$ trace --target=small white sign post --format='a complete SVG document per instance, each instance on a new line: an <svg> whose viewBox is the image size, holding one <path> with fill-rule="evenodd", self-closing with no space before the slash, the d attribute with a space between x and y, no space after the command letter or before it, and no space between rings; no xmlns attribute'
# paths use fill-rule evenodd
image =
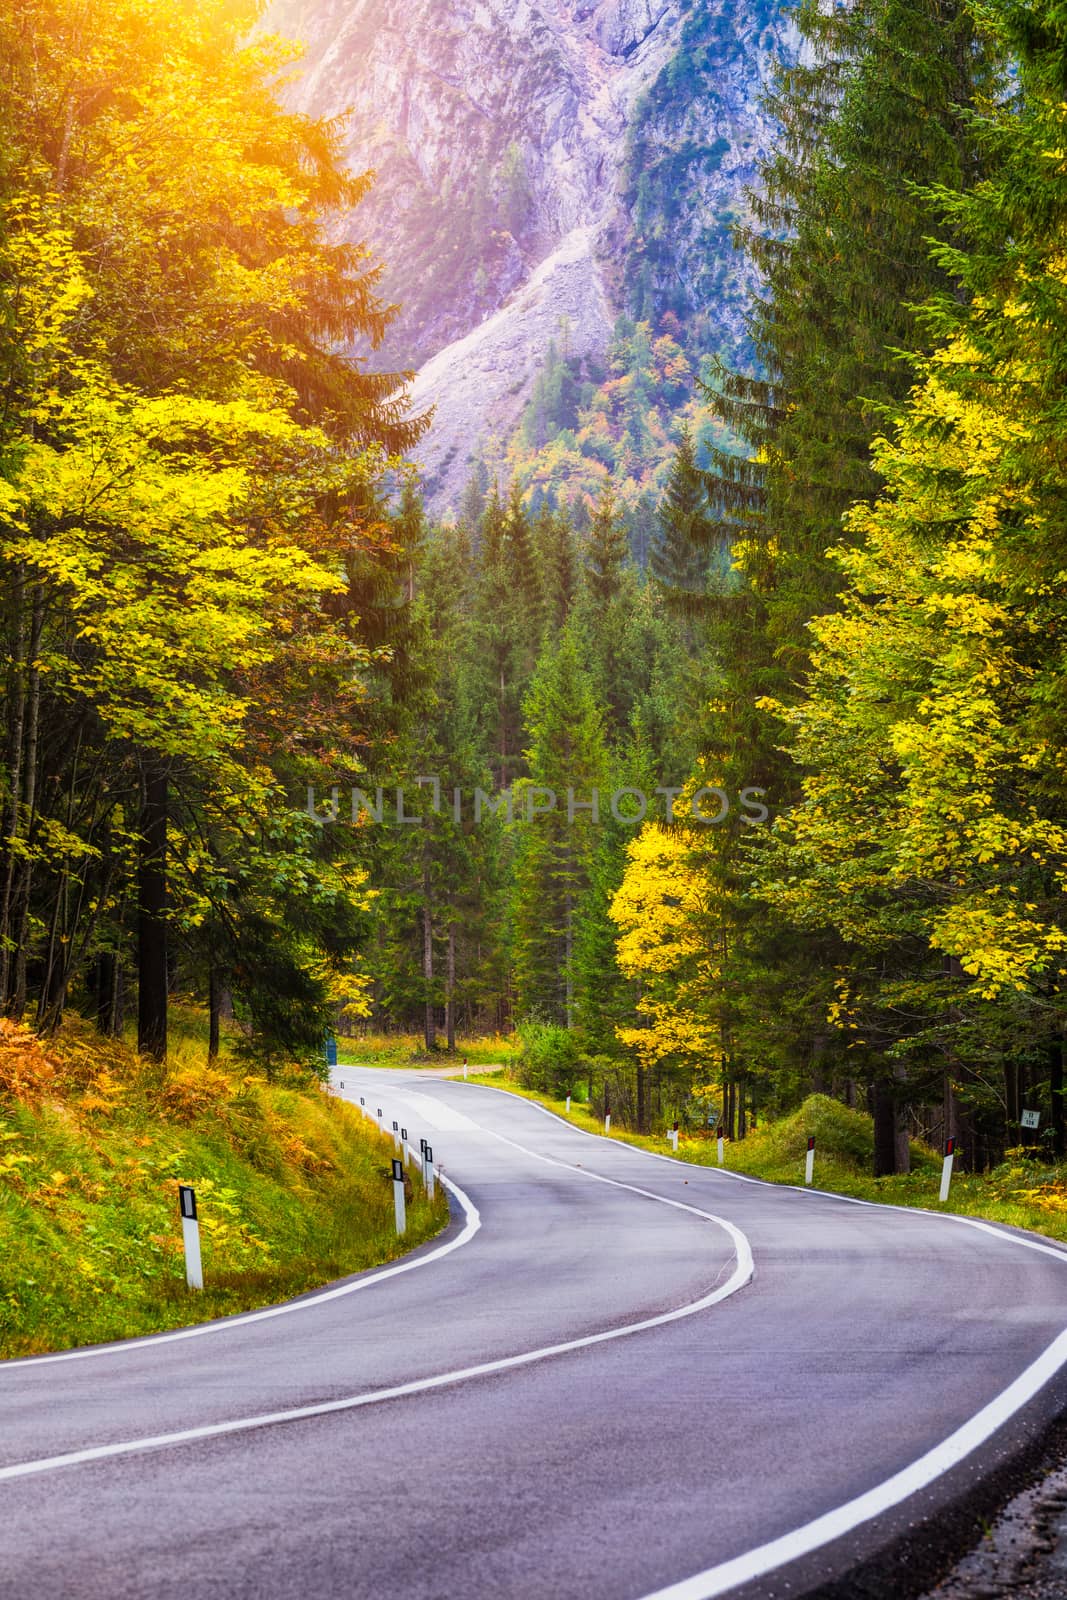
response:
<svg viewBox="0 0 1067 1600"><path fill-rule="evenodd" d="M402 1126L401 1133L402 1154L405 1164L409 1163L412 1159L412 1153L409 1141L408 1130Z"/></svg>
<svg viewBox="0 0 1067 1600"><path fill-rule="evenodd" d="M463 1065L463 1076L465 1082L468 1078L468 1063L467 1058L464 1058Z"/></svg>
<svg viewBox="0 0 1067 1600"><path fill-rule="evenodd" d="M396 1231L398 1235L404 1235L406 1228L406 1216L403 1163L399 1158L393 1158L392 1165Z"/></svg>
<svg viewBox="0 0 1067 1600"><path fill-rule="evenodd" d="M668 1133L668 1137L671 1143L674 1154L677 1155L679 1138L679 1125L677 1121L673 1125L672 1129Z"/></svg>
<svg viewBox="0 0 1067 1600"><path fill-rule="evenodd" d="M434 1175L432 1147L425 1143L423 1153L423 1173L427 1196L431 1201L434 1197Z"/></svg>
<svg viewBox="0 0 1067 1600"><path fill-rule="evenodd" d="M380 1129L383 1129L383 1112L381 1106L377 1110L377 1122Z"/></svg>
<svg viewBox="0 0 1067 1600"><path fill-rule="evenodd" d="M952 1173L954 1161L955 1139L951 1138L946 1142L945 1149L939 1195L939 1199L942 1204L948 1200Z"/></svg>
<svg viewBox="0 0 1067 1600"><path fill-rule="evenodd" d="M182 1225L187 1287L192 1290L203 1290L203 1279L198 1220L195 1192L191 1186L179 1185L179 1202Z"/></svg>
<svg viewBox="0 0 1067 1600"><path fill-rule="evenodd" d="M401 1150L401 1143L399 1125L397 1120L393 1120L392 1127L394 1141L394 1145L397 1150Z"/></svg>
<svg viewBox="0 0 1067 1600"><path fill-rule="evenodd" d="M805 1185L811 1186L813 1182L813 1175L815 1144L815 1138L812 1136L808 1138L805 1168Z"/></svg>
<svg viewBox="0 0 1067 1600"><path fill-rule="evenodd" d="M1039 1127L1040 1119L1040 1113L1035 1110L1028 1110L1024 1109L1021 1113L1020 1121L1023 1128L1031 1130L1035 1130Z"/></svg>
<svg viewBox="0 0 1067 1600"><path fill-rule="evenodd" d="M565 1108L568 1115L571 1110L571 1095L569 1092L566 1097L566 1106Z"/></svg>
<svg viewBox="0 0 1067 1600"><path fill-rule="evenodd" d="M720 1124L717 1131L717 1163L720 1167L724 1165L724 1146L725 1144L723 1130Z"/></svg>

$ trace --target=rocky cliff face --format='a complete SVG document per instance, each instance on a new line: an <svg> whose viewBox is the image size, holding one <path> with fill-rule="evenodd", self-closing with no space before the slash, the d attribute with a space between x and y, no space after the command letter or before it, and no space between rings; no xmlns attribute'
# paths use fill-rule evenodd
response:
<svg viewBox="0 0 1067 1600"><path fill-rule="evenodd" d="M436 406L435 427L419 451L436 510L455 503L478 443L515 427L551 337L578 358L603 354L617 313L652 318L673 309L701 347L735 349L743 333L741 271L729 244L729 225L744 209L743 193L768 134L757 100L774 56L789 47L788 32L771 0L273 0L266 26L305 42L305 65L292 97L320 117L350 112L346 146L355 169L375 168L378 183L353 220L353 230L388 262L384 291L403 307L381 359L418 370L414 399Z"/></svg>

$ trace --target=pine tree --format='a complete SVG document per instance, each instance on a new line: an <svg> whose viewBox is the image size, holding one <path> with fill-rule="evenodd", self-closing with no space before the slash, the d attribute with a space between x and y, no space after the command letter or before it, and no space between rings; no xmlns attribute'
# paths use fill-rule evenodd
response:
<svg viewBox="0 0 1067 1600"><path fill-rule="evenodd" d="M716 454L707 481L714 514L741 570L741 581L712 595L711 615L718 681L702 733L707 779L734 794L750 784L765 787L774 810L786 809L798 794L800 773L782 753L780 732L760 707L767 696L787 705L796 699L808 665L811 619L833 608L840 579L826 552L843 539L841 517L850 504L877 494L878 475L870 455L880 407L900 402L913 379L895 351L930 343L916 305L934 292L955 289L950 264L931 256L928 240L938 224L929 185L973 182L982 161L982 139L967 111L997 85L997 52L986 37L977 37L971 11L952 0L869 0L828 13L816 4L804 4L797 16L808 47L799 66L780 73L772 107L783 129L777 153L764 168L762 194L754 199L755 225L742 238L768 284L752 320L753 341L767 376L755 381L721 371L712 406L748 447L745 457ZM762 971L780 987L781 1046L809 1057L814 1081L821 1081L837 1046L825 1028L837 963L847 967L850 953L800 933L786 946L746 896L748 868L740 834L722 830L710 874L728 910L723 983L759 985ZM740 1064L777 1048L774 1018L755 1029L737 1012L729 1052ZM883 1082L887 1068L873 1051L867 1063L853 1050L854 1072Z"/></svg>
<svg viewBox="0 0 1067 1600"><path fill-rule="evenodd" d="M618 597L623 583L623 575L629 554L625 531L617 512L614 494L610 484L606 484L596 508L585 540L584 565L588 590L596 606L605 607Z"/></svg>
<svg viewBox="0 0 1067 1600"><path fill-rule="evenodd" d="M539 513L533 531L533 540L543 600L544 627L553 635L557 635L566 624L576 597L578 585L578 571L574 537L566 512L550 509L546 504Z"/></svg>
<svg viewBox="0 0 1067 1600"><path fill-rule="evenodd" d="M982 1165L1017 1137L1022 1092L1028 1084L1049 1106L1053 1147L1064 1150L1063 1055L1067 937L1067 784L1064 780L1063 558L1066 545L1063 396L1067 373L1067 280L1062 253L1067 191L1060 153L1067 128L1067 28L1060 7L1002 12L1019 49L1022 105L986 119L983 132L999 163L983 184L937 197L955 241L938 258L966 286L966 296L942 295L928 309L928 323L942 341L925 362L893 436L875 449L884 492L846 518L852 545L837 556L846 584L843 613L815 622L815 667L806 700L783 714L794 731L804 796L765 853L759 892L775 911L799 925L835 928L867 961L852 959L840 982L838 1024L897 1060L915 1097L944 1100L945 1132L960 1135L967 1162Z"/></svg>
<svg viewBox="0 0 1067 1600"><path fill-rule="evenodd" d="M588 887L598 825L592 818L593 791L603 789L606 769L602 722L572 629L557 644L548 646L539 663L525 709L530 741L526 756L530 776L519 792L528 817L521 825L516 862L513 919L516 1004L518 1016L534 1016L569 1026L573 1023L574 947L575 923L579 900ZM555 804L540 812L552 794Z"/></svg>
<svg viewBox="0 0 1067 1600"><path fill-rule="evenodd" d="M712 544L718 530L711 514L705 482L697 467L692 431L687 425L682 429L679 444L663 496L657 509L657 528L649 558L650 572L663 592L666 605L678 615L688 617L706 610L702 603L706 595Z"/></svg>

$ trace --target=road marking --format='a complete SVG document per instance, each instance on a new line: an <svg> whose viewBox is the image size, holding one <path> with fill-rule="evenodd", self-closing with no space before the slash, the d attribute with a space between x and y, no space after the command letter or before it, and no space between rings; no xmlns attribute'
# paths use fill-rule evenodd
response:
<svg viewBox="0 0 1067 1600"><path fill-rule="evenodd" d="M418 1091L401 1088L395 1091L404 1103L412 1107L416 1115L408 1120L421 1120L431 1128L443 1131L479 1131L479 1125L465 1114L446 1104Z"/></svg>
<svg viewBox="0 0 1067 1600"><path fill-rule="evenodd" d="M744 1583L754 1581L850 1533L860 1525L889 1510L940 1477L986 1441L1067 1364L1067 1334L1066 1330L1009 1386L946 1439L905 1468L862 1495L784 1535L725 1562L646 1595L640 1600L711 1600Z"/></svg>
<svg viewBox="0 0 1067 1600"><path fill-rule="evenodd" d="M848 1534L933 1483L987 1441L1067 1365L1067 1330L1063 1331L1011 1384L942 1442L871 1490L771 1541L671 1585L639 1597L643 1600L712 1600L745 1583L755 1581ZM916 1214L963 1225L1064 1262L1067 1254L1052 1245L1004 1230L980 1219L836 1195L829 1191L773 1184L743 1175L698 1166L621 1141L614 1141L637 1153L718 1177L726 1177L774 1190L789 1188L801 1193L899 1213ZM602 1136L576 1127L537 1102L527 1102L571 1131L599 1141Z"/></svg>
<svg viewBox="0 0 1067 1600"><path fill-rule="evenodd" d="M140 1453L236 1433L343 1412L457 1384L475 1378L499 1373L680 1321L712 1307L740 1290L752 1277L754 1268L750 1246L744 1233L733 1224L698 1207L662 1197L648 1191L527 1151L530 1155L582 1177L636 1193L671 1208L689 1212L722 1228L734 1244L735 1266L729 1279L697 1300L631 1324L379 1390L374 1390L332 1401L236 1419L143 1438L116 1442L0 1467L0 1482L134 1453ZM444 1179L462 1203L478 1216L472 1202L456 1184ZM526 1148L494 1134L521 1151Z"/></svg>
<svg viewBox="0 0 1067 1600"><path fill-rule="evenodd" d="M454 1238L421 1254L415 1254L386 1268L370 1271L347 1282L263 1309L164 1333L97 1346L38 1356L0 1361L0 1380L6 1370L17 1373L31 1366L119 1355L171 1342L225 1332L254 1323L303 1311L372 1287L379 1283L437 1261L470 1242L482 1225L478 1209L457 1185L442 1179L464 1207L465 1219L462 1229Z"/></svg>
<svg viewBox="0 0 1067 1600"><path fill-rule="evenodd" d="M996 1237L1067 1262L1067 1249L999 1227L979 1219L958 1214L934 1211L924 1207L912 1207L854 1197L813 1187L773 1182L646 1149L619 1138L607 1139L601 1134L580 1128L542 1104L490 1085L471 1086L504 1095L541 1113L572 1133L608 1146L618 1146L653 1160L680 1167L691 1173L752 1185L774 1193L787 1192L910 1216L923 1216L968 1226Z"/></svg>

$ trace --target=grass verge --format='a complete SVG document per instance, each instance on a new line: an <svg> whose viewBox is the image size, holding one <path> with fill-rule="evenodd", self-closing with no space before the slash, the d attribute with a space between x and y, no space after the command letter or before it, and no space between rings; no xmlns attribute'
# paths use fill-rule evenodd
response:
<svg viewBox="0 0 1067 1600"><path fill-rule="evenodd" d="M433 1052L427 1052L422 1035L382 1034L369 1034L353 1038L338 1039L339 1064L349 1066L398 1067L404 1068L436 1066L461 1068L464 1057L475 1067L507 1067L517 1060L521 1046L516 1035L490 1035L458 1041L454 1052L443 1047Z"/></svg>
<svg viewBox="0 0 1067 1600"><path fill-rule="evenodd" d="M448 1220L447 1200L439 1191L432 1205L418 1189L409 1197L407 1234L396 1238L390 1173L393 1144L349 1106L306 1079L268 1083L224 1058L208 1067L196 1026L181 1029L165 1069L74 1020L46 1048L20 1025L0 1020L0 1355L9 1357L149 1333L273 1303L397 1256L435 1234ZM177 1183L191 1183L198 1193L205 1290L192 1294L185 1288Z"/></svg>
<svg viewBox="0 0 1067 1600"><path fill-rule="evenodd" d="M967 1215L1022 1228L1067 1242L1067 1164L1051 1164L1024 1149L1009 1150L1006 1162L986 1173L954 1173L949 1201L942 1205L938 1199L942 1163L939 1155L917 1141L911 1145L911 1168L909 1174L878 1178L870 1176L873 1154L872 1118L825 1096L815 1095L788 1117L761 1125L744 1140L725 1144L725 1169L777 1183L802 1185L808 1137L816 1137L815 1187L870 1201ZM605 1136L602 1123L583 1103L573 1102L569 1116L564 1101L521 1087L506 1070L471 1075L470 1081L502 1089L545 1106L585 1131L662 1154L672 1154L665 1134L644 1136L616 1126ZM713 1166L718 1163L715 1137L702 1132L680 1135L678 1158L696 1165Z"/></svg>

